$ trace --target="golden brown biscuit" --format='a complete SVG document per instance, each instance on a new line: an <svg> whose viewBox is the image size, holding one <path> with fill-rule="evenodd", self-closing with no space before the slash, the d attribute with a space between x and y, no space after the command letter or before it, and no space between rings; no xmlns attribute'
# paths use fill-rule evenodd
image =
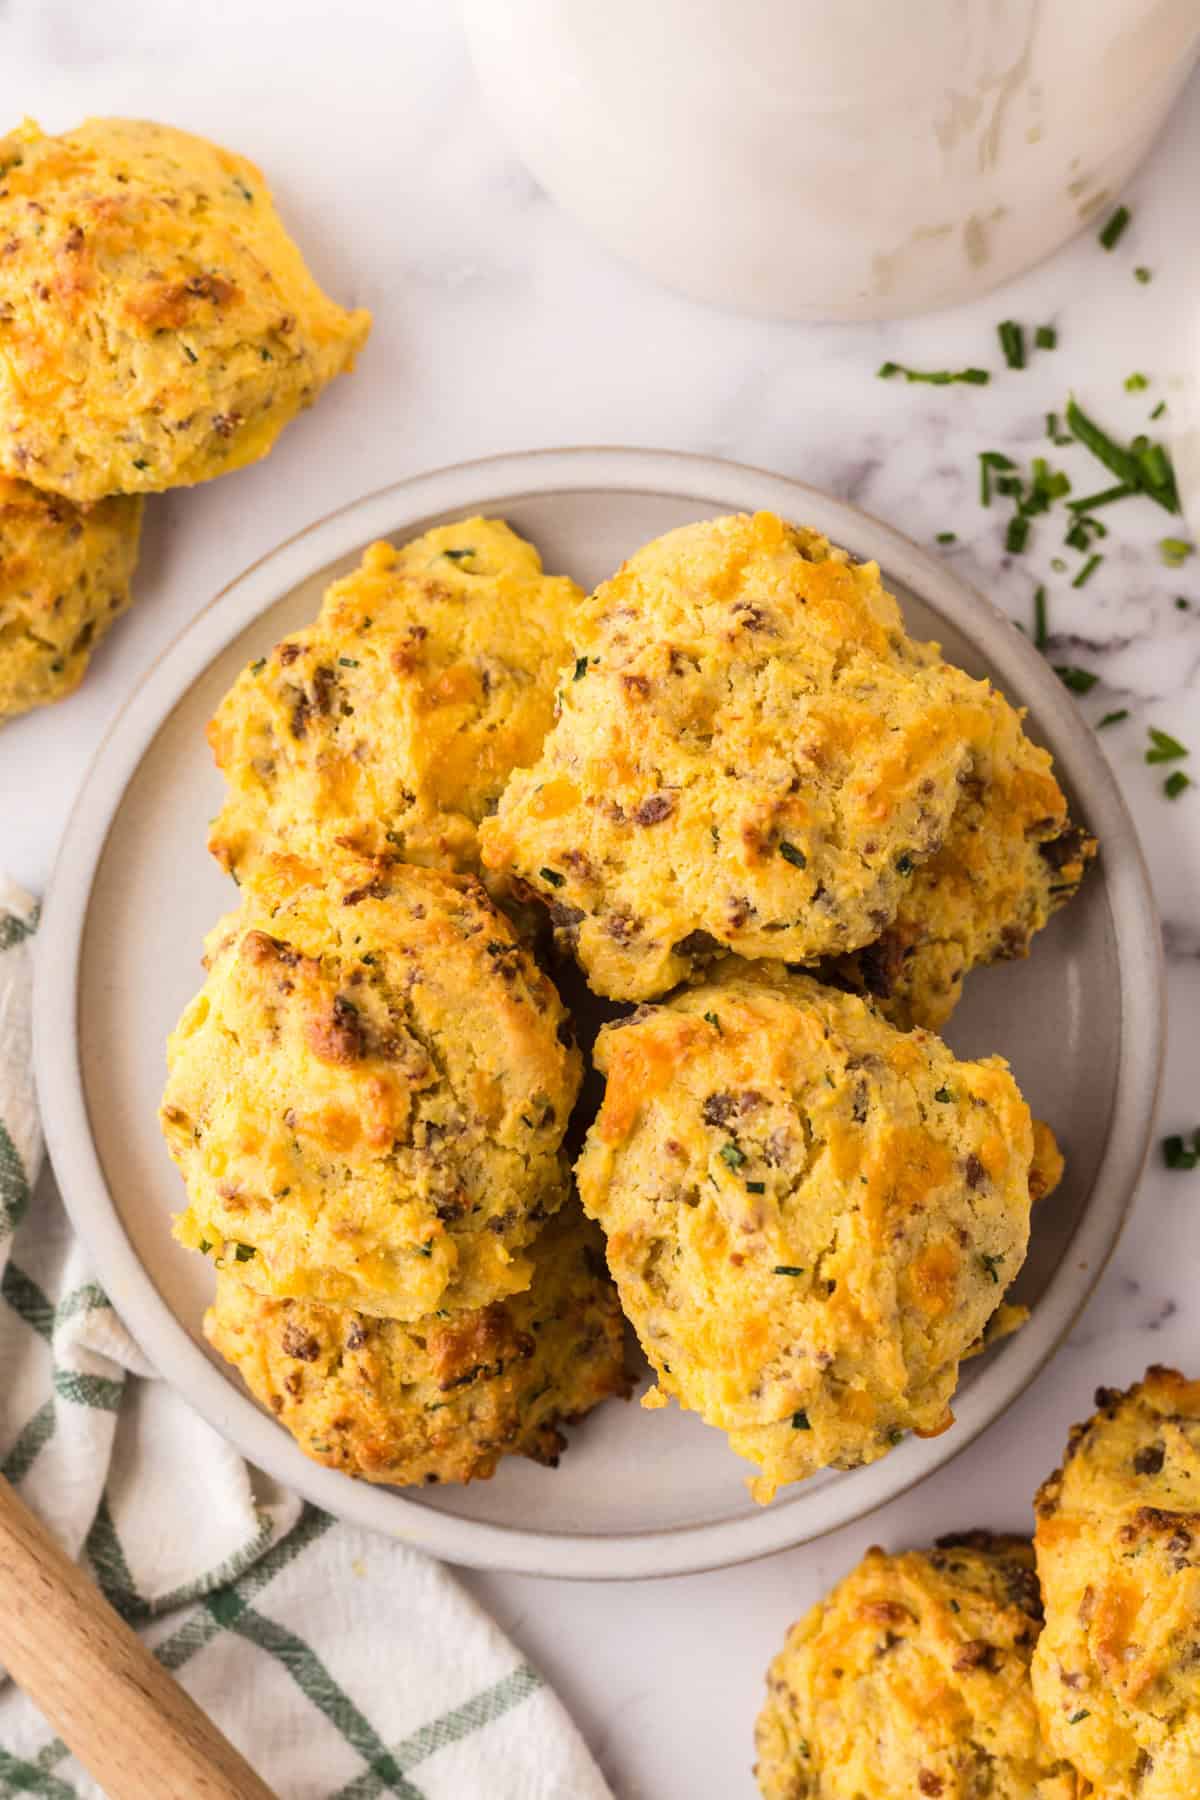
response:
<svg viewBox="0 0 1200 1800"><path fill-rule="evenodd" d="M942 1540L934 1550L891 1555L873 1547L854 1571L792 1628L768 1672L768 1698L758 1721L756 1778L766 1800L986 1800L1075 1800L1075 1775L1042 1740L1029 1679L1030 1659L1042 1615L1033 1555L1028 1541L982 1533Z"/></svg>
<svg viewBox="0 0 1200 1800"><path fill-rule="evenodd" d="M527 1287L533 1270L526 1249L567 1189L561 1141L579 1084L580 1063L559 998L475 881L392 862L343 861L281 903L269 906L250 896L207 939L208 978L170 1039L162 1127L189 1194L175 1234L259 1290L411 1321L442 1308L475 1308Z"/></svg>
<svg viewBox="0 0 1200 1800"><path fill-rule="evenodd" d="M1082 1790L1110 1800L1193 1800L1200 1790L1200 1385L1159 1366L1127 1392L1099 1389L1093 1419L1072 1429L1064 1464L1038 1493L1035 1546L1046 1611L1046 1625L1033 1659L1033 1688L1047 1740L1060 1755L1069 1756L1091 1787Z"/></svg>
<svg viewBox="0 0 1200 1800"><path fill-rule="evenodd" d="M25 483L0 476L0 721L70 694L80 683L95 645L130 601L130 581L138 554L142 504L139 498L114 497L83 509L58 496L45 494Z"/></svg>
<svg viewBox="0 0 1200 1800"><path fill-rule="evenodd" d="M948 1427L960 1360L980 1337L1025 1258L1033 1139L1029 1112L1001 1058L962 1063L932 1034L898 1032L863 1001L772 965L728 962L705 984L600 1032L595 1061L608 1077L604 1102L577 1168L584 1208L605 1227L610 1269L659 1382L659 1405L670 1395L728 1433L733 1448L763 1468L751 1491L768 1501L777 1487L828 1466L847 1468L878 1459L910 1428L929 1436Z"/></svg>
<svg viewBox="0 0 1200 1800"><path fill-rule="evenodd" d="M361 567L329 588L316 623L292 635L241 673L208 728L215 757L229 784L229 797L213 826L209 848L244 885L261 881L271 852L286 852L297 869L316 866L340 843L371 854L391 848L409 861L470 871L478 869L477 825L496 803L513 766L535 759L553 718L557 681L569 652L568 626L581 593L568 578L545 576L537 550L502 522L475 517L435 529L398 549L381 542L367 549Z"/></svg>
<svg viewBox="0 0 1200 1800"><path fill-rule="evenodd" d="M47 136L29 121L0 142L0 470L84 503L114 493L155 491L208 479L266 456L284 426L335 376L350 368L370 329L367 312L346 313L322 294L281 223L261 171L244 159L186 132L140 120L93 119L60 136Z"/></svg>
<svg viewBox="0 0 1200 1800"><path fill-rule="evenodd" d="M570 1204L545 1226L530 1251L534 1274L530 1288L478 1310L437 1314L410 1324L302 1301L262 1297L226 1271L219 1275L216 1299L205 1320L205 1334L313 1459L370 1481L406 1484L488 1479L505 1454L520 1454L552 1466L566 1444L558 1425L574 1421L607 1397L630 1393L620 1309L605 1267L601 1234Z"/></svg>
<svg viewBox="0 0 1200 1800"><path fill-rule="evenodd" d="M997 693L993 695L993 735L978 751L941 847L914 872L895 917L875 943L833 963L825 974L875 998L885 1014L904 1029L916 1024L938 1031L950 1016L960 996L964 977L974 966L1026 956L1033 937L1078 888L1096 848L1095 840L1069 820L1066 799L1053 775L1050 755L1026 737L1020 715Z"/></svg>
<svg viewBox="0 0 1200 1800"><path fill-rule="evenodd" d="M565 684L561 714L535 767L517 772L480 836L487 867L524 878L550 902L552 919L600 994L642 1000L662 994L717 952L803 963L873 942L896 915L915 870L940 846L977 753L993 732L996 695L911 640L874 563L858 564L818 534L760 514L722 518L679 529L641 549L580 611L573 679Z"/></svg>

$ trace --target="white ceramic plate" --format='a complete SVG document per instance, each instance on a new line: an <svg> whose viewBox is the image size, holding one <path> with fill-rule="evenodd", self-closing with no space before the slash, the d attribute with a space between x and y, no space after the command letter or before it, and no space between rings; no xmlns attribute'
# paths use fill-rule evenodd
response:
<svg viewBox="0 0 1200 1800"><path fill-rule="evenodd" d="M160 1372L248 1458L334 1513L467 1565L576 1577L637 1578L727 1564L810 1539L882 1504L945 1463L1019 1395L1066 1332L1112 1250L1148 1145L1161 1056L1163 1009L1158 930L1135 833L1114 781L1072 699L1014 626L938 561L887 527L812 489L754 470L699 458L626 450L577 450L513 456L441 471L376 493L314 526L252 567L195 620L139 686L98 754L66 832L39 941L35 1060L50 1150L67 1205L113 1301ZM1004 1052L1035 1110L1052 1121L1068 1156L1066 1185L1036 1216L1033 1246L1017 1292L1035 1308L1026 1329L965 1372L952 1431L933 1441L908 1440L870 1468L812 1479L761 1510L745 1494L746 1466L696 1416L609 1403L578 1428L557 1473L511 1458L489 1484L406 1492L370 1486L312 1464L205 1346L199 1326L212 1281L207 1264L173 1244L169 1222L183 1194L156 1127L166 1034L199 981L200 938L234 895L205 852L206 824L221 798L202 728L239 666L315 614L323 587L378 536L406 537L475 510L504 516L540 546L547 565L591 586L646 540L689 519L762 506L818 527L860 556L878 558L916 633L939 637L952 657L1029 706L1032 733L1049 746L1078 811L1101 839L1104 854L1077 901L1040 936L1029 961L975 974L949 1034L960 1053Z"/></svg>

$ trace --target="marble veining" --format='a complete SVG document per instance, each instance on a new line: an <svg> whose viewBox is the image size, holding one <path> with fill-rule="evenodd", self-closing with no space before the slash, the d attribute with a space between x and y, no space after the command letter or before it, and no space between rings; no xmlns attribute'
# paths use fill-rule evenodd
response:
<svg viewBox="0 0 1200 1800"><path fill-rule="evenodd" d="M1132 436L1161 399L1177 426L1189 412L1200 351L1200 240L1193 197L1200 146L1200 87L1193 81L1161 142L1125 197L1135 216L1117 251L1105 254L1092 231L1005 292L945 314L882 326L790 326L717 314L659 290L609 258L539 193L482 113L453 12L439 0L341 0L335 31L316 0L143 6L139 0L0 0L0 119L34 113L51 130L100 111L162 117L228 142L261 162L321 278L341 301L373 308L376 332L358 371L288 433L266 466L151 505L138 604L107 640L77 698L0 731L0 865L40 889L86 763L130 688L205 601L252 560L319 515L409 472L503 450L572 443L628 443L718 453L828 487L926 543L951 530L958 540L939 552L1027 628L1037 582L1048 585L1052 660L1086 665L1100 680L1079 703L1089 720L1123 706L1132 716L1101 738L1136 815L1165 922L1172 1017L1161 1131L1200 1126L1200 922L1200 785L1172 803L1142 756L1150 723L1193 743L1200 782L1200 555L1168 571L1155 544L1185 528L1142 500L1106 512L1105 561L1084 589L1068 585L1080 559L1062 548L1059 515L1037 521L1025 556L1004 552L1005 507L979 507L976 453L994 448L1023 463L1044 453L1085 493L1109 483L1077 449L1046 446L1044 416L1072 391L1112 430ZM1065 1346L1022 1401L943 1473L867 1521L811 1546L738 1570L625 1588L470 1575L467 1583L560 1688L622 1800L750 1800L751 1731L765 1665L790 1621L873 1540L896 1546L969 1524L1022 1528L1035 1482L1056 1463L1068 1423L1086 1413L1096 1382L1125 1383L1155 1359L1200 1372L1200 1320L1192 1271L1200 1264L1200 1174L1170 1174L1154 1159L1119 1250ZM875 379L884 358L922 368L979 364L995 371L989 387L931 388ZM994 324L1008 318L1057 326L1060 348L1005 371ZM1134 370L1151 379L1145 392L1124 391Z"/></svg>

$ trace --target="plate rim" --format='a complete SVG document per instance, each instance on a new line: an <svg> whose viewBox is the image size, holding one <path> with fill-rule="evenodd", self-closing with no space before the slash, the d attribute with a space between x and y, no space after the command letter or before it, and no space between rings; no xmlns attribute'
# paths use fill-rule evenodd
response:
<svg viewBox="0 0 1200 1800"><path fill-rule="evenodd" d="M942 560L886 523L812 485L753 466L687 452L601 446L513 452L451 465L390 483L325 515L254 560L196 613L144 672L107 729L81 783L62 837L35 941L34 1065L48 1151L71 1222L86 1244L108 1296L154 1367L245 1459L340 1518L387 1534L447 1561L494 1571L592 1580L665 1577L732 1565L806 1543L861 1519L944 1467L1023 1394L1065 1338L1098 1282L1117 1245L1152 1139L1165 1044L1165 978L1161 936L1146 864L1125 799L1090 730L1045 661L1003 612ZM521 498L599 489L698 501L724 511L769 508L789 517L821 516L834 540L880 561L933 611L964 628L1000 685L1054 715L1059 765L1086 795L1089 823L1105 845L1105 875L1118 961L1120 1018L1114 1101L1103 1156L1083 1215L1033 1319L974 1380L953 1430L936 1440L908 1440L885 1458L822 1490L828 1501L815 1528L798 1528L786 1496L769 1508L731 1519L613 1534L547 1532L462 1518L314 1464L259 1405L212 1363L162 1297L125 1233L91 1134L76 1027L83 942L94 880L113 820L153 740L198 676L232 640L308 576L380 535L397 536L428 514L486 509Z"/></svg>

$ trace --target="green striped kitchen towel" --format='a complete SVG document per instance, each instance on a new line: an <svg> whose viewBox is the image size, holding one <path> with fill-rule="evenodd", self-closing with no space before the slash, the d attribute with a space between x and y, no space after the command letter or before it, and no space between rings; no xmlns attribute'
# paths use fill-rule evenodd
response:
<svg viewBox="0 0 1200 1800"><path fill-rule="evenodd" d="M36 906L0 879L0 1471L92 1572L110 1601L285 1800L612 1800L607 1787L559 1700L443 1568L407 1548L350 1528L268 1483L157 1379L97 1285L46 1170L37 1180L42 1147L31 1074L29 1031ZM102 1794L20 1693L0 1675L0 1797L31 1794L47 1800L103 1800Z"/></svg>

